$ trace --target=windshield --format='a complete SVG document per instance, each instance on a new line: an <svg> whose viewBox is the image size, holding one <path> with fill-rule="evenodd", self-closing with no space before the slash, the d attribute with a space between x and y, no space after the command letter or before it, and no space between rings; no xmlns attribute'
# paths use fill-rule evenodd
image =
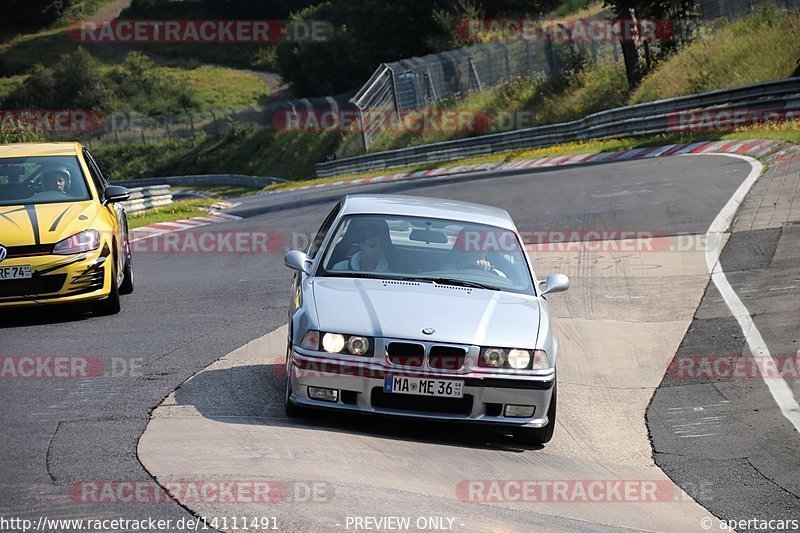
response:
<svg viewBox="0 0 800 533"><path fill-rule="evenodd" d="M350 215L341 220L326 250L318 276L374 277L437 282L529 294L533 294L531 276L521 243L514 232L497 227L450 220L391 215Z"/></svg>
<svg viewBox="0 0 800 533"><path fill-rule="evenodd" d="M90 199L90 194L83 174L76 156L38 156L36 157L16 157L0 159L0 206L83 201Z"/></svg>

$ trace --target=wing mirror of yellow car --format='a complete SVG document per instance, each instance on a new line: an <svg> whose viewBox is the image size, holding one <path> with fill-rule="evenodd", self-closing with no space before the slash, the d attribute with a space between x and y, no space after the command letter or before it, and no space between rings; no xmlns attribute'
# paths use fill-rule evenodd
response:
<svg viewBox="0 0 800 533"><path fill-rule="evenodd" d="M124 187L120 186L111 185L106 187L103 193L103 205L110 203L119 202L123 201L128 200L131 194L130 190Z"/></svg>

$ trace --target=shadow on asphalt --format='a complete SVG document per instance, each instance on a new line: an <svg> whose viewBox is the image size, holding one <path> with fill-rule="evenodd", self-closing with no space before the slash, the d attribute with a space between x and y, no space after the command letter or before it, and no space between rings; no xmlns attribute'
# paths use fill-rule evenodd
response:
<svg viewBox="0 0 800 533"><path fill-rule="evenodd" d="M93 317L90 307L88 305L68 304L60 304L46 306L14 309L0 310L0 329L62 323L79 321L89 319Z"/></svg>
<svg viewBox="0 0 800 533"><path fill-rule="evenodd" d="M237 417L247 418L247 425L256 424L368 436L402 441L430 443L464 448L487 449L516 453L544 448L519 443L505 430L475 424L409 419L322 410L309 411L308 415L301 418L289 418L285 415L283 406L284 364L272 364L239 366L202 372L183 384L175 393L176 404L193 406L202 416L220 422L238 425Z"/></svg>

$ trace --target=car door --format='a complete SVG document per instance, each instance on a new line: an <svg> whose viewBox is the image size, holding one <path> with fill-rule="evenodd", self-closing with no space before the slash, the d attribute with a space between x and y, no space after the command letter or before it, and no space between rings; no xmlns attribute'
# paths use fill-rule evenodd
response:
<svg viewBox="0 0 800 533"><path fill-rule="evenodd" d="M314 238L310 243L306 252L308 259L313 261L319 252L323 242L338 214L343 204L339 202L334 207L325 219L318 230ZM307 274L297 271L294 275L291 290L291 300L289 308L289 323L292 324L292 318L297 310L302 306L303 297L302 290L302 283Z"/></svg>

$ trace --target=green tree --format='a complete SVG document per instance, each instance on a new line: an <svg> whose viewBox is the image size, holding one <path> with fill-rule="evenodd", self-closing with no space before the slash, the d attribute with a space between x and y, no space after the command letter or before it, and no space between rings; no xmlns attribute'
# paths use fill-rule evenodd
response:
<svg viewBox="0 0 800 533"><path fill-rule="evenodd" d="M0 26L11 29L43 27L60 19L68 8L75 4L75 0L3 0L3 14L0 18Z"/></svg>
<svg viewBox="0 0 800 533"><path fill-rule="evenodd" d="M650 51L650 43L643 39L636 29L639 20L644 18L661 19L670 19L676 27L684 20L694 12L695 0L605 0L605 5L613 10L616 16L622 23L633 29L633 33L622 32L620 41L629 87L632 91L640 84L643 78L650 70L652 63ZM669 43L665 42L661 44L664 50L672 49Z"/></svg>

